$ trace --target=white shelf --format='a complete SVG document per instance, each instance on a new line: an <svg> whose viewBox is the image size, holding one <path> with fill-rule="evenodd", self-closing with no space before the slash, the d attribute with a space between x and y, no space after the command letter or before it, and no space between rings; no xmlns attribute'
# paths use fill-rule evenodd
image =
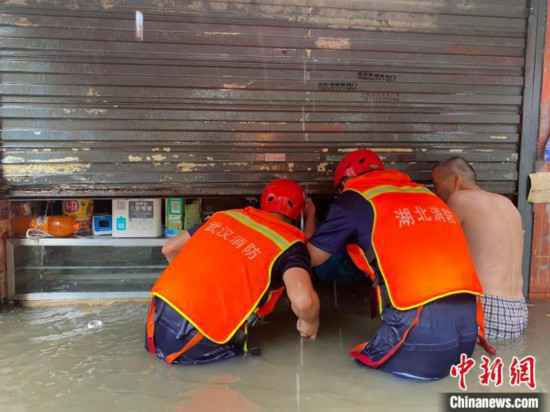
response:
<svg viewBox="0 0 550 412"><path fill-rule="evenodd" d="M12 247L20 246L28 246L32 247L43 246L89 246L112 247L162 247L168 238L115 238L108 236L98 236L96 237L68 238L39 238L35 239L25 238L18 239L14 238L6 240Z"/></svg>
<svg viewBox="0 0 550 412"><path fill-rule="evenodd" d="M15 285L15 248L20 246L29 247L38 247L42 246L55 247L69 246L78 247L162 247L168 238L114 238L110 236L97 236L95 237L63 238L12 238L7 240L6 244L7 276L8 298L12 299L16 296ZM76 293L48 293L44 294L38 293L33 293L17 296L29 300L56 299L62 298L71 299L92 299L98 296L109 298L130 298L148 296L148 291L144 295L140 292L131 292L128 296L122 292L112 294L106 293L91 294L87 293L82 294Z"/></svg>
<svg viewBox="0 0 550 412"><path fill-rule="evenodd" d="M49 292L47 293L32 293L22 294L15 296L15 299L21 302L41 301L45 302L50 301L58 302L69 301L80 301L84 302L89 301L104 301L108 302L111 300L139 300L146 301L151 298L151 292Z"/></svg>

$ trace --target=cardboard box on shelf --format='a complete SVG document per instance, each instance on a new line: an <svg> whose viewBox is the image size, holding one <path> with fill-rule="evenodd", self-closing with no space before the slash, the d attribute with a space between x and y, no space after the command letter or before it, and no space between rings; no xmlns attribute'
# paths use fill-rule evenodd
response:
<svg viewBox="0 0 550 412"><path fill-rule="evenodd" d="M112 204L113 227L112 232L112 237L158 237L162 236L162 224L161 219L162 199L158 198L138 198L134 199L113 199Z"/></svg>
<svg viewBox="0 0 550 412"><path fill-rule="evenodd" d="M98 215L93 215L93 236L105 236L112 235L112 215L102 214Z"/></svg>
<svg viewBox="0 0 550 412"><path fill-rule="evenodd" d="M186 230L190 229L198 224L202 223L202 199L196 199L194 200L185 202L184 223L184 229Z"/></svg>
<svg viewBox="0 0 550 412"><path fill-rule="evenodd" d="M92 234L93 199L70 199L63 201L63 214L66 216L74 217L79 225L79 229L77 233L79 235L87 236Z"/></svg>
<svg viewBox="0 0 550 412"><path fill-rule="evenodd" d="M170 197L165 199L165 224L164 235L167 237L174 237L180 234L184 227L185 204L183 198Z"/></svg>

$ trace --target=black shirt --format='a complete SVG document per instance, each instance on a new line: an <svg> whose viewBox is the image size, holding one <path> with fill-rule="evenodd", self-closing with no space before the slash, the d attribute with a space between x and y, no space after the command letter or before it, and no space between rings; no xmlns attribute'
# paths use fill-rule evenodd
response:
<svg viewBox="0 0 550 412"><path fill-rule="evenodd" d="M278 258L274 264L272 272L271 287L275 289L283 286L283 276L286 271L292 268L301 268L310 274L310 256L304 243L300 242L293 245L288 249Z"/></svg>

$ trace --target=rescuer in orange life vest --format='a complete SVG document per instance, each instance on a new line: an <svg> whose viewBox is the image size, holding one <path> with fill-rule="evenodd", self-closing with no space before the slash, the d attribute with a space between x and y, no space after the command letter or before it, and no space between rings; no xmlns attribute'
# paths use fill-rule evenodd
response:
<svg viewBox="0 0 550 412"><path fill-rule="evenodd" d="M290 223L299 217L305 206L304 191L295 181L280 179L267 184L261 196L260 209L250 207L216 213L200 227L167 242L162 251L170 263L152 288L153 297L149 309L146 328L146 349L170 364L203 364L239 356L247 351L247 331L255 322L272 312L278 300L286 290L293 311L297 317L297 329L302 337L315 339L319 324L319 300L310 280L310 259L305 244L305 234Z"/></svg>
<svg viewBox="0 0 550 412"><path fill-rule="evenodd" d="M358 150L345 156L336 168L334 184L341 193L331 206L326 220L317 230L308 244L313 267L320 265L331 256L346 250L358 268L371 278L382 323L372 340L354 348L350 354L359 363L403 377L421 380L435 380L447 376L452 365L458 363L461 353L472 354L478 334L476 319L476 297L482 290L469 253L465 237L457 219L443 201L425 187L412 181L408 175L395 170L385 170L382 162L376 154L369 150Z"/></svg>

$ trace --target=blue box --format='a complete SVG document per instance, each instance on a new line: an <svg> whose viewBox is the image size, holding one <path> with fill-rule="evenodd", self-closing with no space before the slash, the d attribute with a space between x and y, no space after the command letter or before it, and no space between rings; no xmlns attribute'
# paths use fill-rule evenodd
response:
<svg viewBox="0 0 550 412"><path fill-rule="evenodd" d="M112 235L112 215L93 215L92 226L94 236L108 235Z"/></svg>

